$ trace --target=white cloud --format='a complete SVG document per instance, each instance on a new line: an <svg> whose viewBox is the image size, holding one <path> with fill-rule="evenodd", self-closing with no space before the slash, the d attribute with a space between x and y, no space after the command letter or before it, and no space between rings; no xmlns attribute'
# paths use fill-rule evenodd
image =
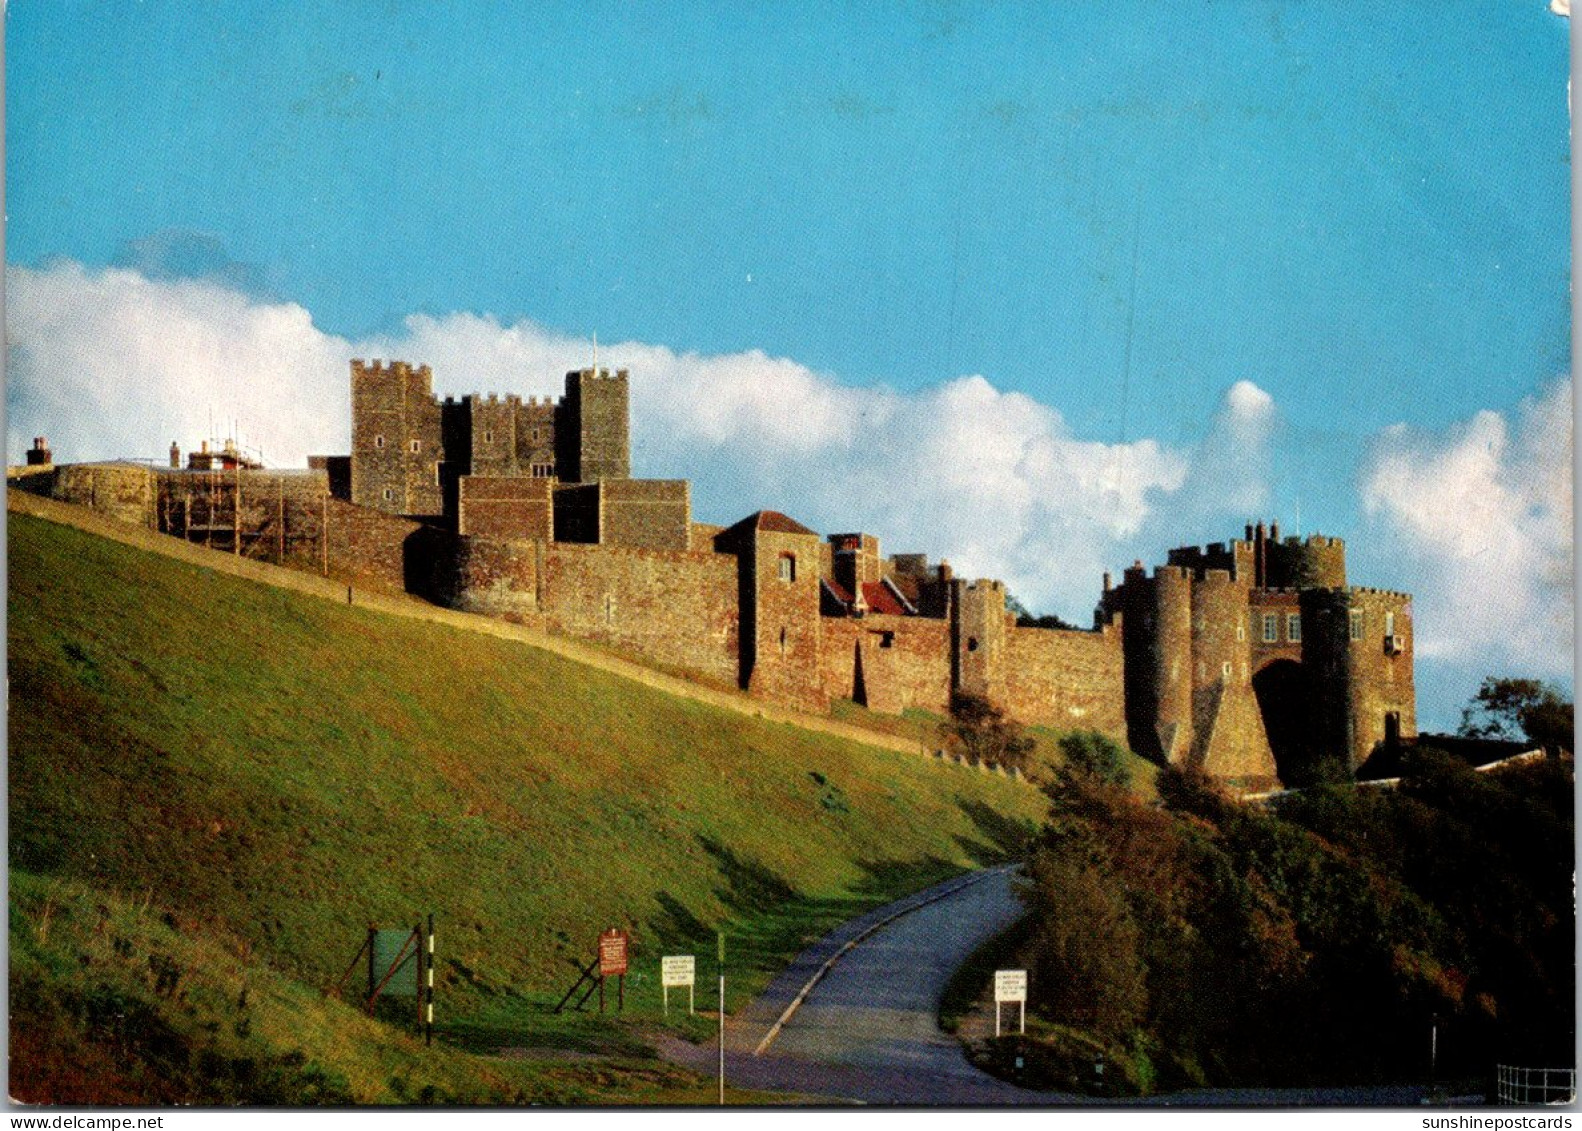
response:
<svg viewBox="0 0 1582 1131"><path fill-rule="evenodd" d="M1362 496L1375 556L1413 579L1419 655L1453 664L1484 664L1487 674L1523 674L1570 681L1573 665L1572 386L1563 381L1520 405L1510 416L1484 410L1438 434L1396 425L1378 435L1362 468Z"/></svg>
<svg viewBox="0 0 1582 1131"><path fill-rule="evenodd" d="M644 342L600 345L600 364L631 370L635 471L648 476L692 478L698 518L726 522L758 508L781 509L821 531L863 530L880 535L887 551L917 551L947 557L962 575L1001 577L1030 605L1084 621L1098 596L1100 574L1196 530L1231 531L1265 502L1274 404L1266 392L1245 380L1229 389L1202 445L1188 452L1148 439L1113 445L1075 437L1059 412L1022 394L1001 391L981 375L961 376L915 391L843 385L836 377L759 351L706 357ZM62 461L160 455L173 437L187 447L207 432L209 417L233 417L274 466L300 466L308 453L346 451L349 432L347 361L352 357L400 358L432 365L437 393L559 394L565 371L589 362L592 344L535 326L471 314L409 316L400 332L352 341L321 332L301 306L242 295L219 280L152 280L130 270L89 271L72 262L8 270L8 442L13 462L33 433L49 435Z"/></svg>
<svg viewBox="0 0 1582 1131"><path fill-rule="evenodd" d="M154 281L133 270L86 271L78 264L62 261L41 270L7 267L7 449L9 462L16 462L35 434L48 436L63 461L162 456L173 438L185 447L208 435L212 416L215 434L227 434L226 419L238 419L245 444L260 447L269 463L300 464L308 452L342 450L349 427L343 343L314 329L309 312L294 304L257 302L209 280Z"/></svg>

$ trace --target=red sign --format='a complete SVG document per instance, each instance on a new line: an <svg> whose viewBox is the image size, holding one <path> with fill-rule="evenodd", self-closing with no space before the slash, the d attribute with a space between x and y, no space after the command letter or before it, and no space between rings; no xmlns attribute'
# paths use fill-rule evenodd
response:
<svg viewBox="0 0 1582 1131"><path fill-rule="evenodd" d="M624 975L628 969L628 949L629 937L625 932L618 929L612 929L601 934L598 940L599 971L601 976L609 976Z"/></svg>

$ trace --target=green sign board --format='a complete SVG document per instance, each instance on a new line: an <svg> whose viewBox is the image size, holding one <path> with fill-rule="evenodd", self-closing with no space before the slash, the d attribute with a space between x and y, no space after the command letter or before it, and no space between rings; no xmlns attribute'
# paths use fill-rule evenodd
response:
<svg viewBox="0 0 1582 1131"><path fill-rule="evenodd" d="M382 996L413 997L419 993L420 947L412 930L408 929L379 929L371 932L372 958L370 969L370 994L383 983Z"/></svg>

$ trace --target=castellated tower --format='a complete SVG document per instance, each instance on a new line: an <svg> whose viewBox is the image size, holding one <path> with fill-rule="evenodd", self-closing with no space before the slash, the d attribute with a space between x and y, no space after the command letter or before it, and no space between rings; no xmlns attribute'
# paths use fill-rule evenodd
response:
<svg viewBox="0 0 1582 1131"><path fill-rule="evenodd" d="M1406 593L1366 588L1316 590L1303 594L1303 622L1314 626L1313 638L1306 648L1318 730L1332 737L1334 746L1345 753L1347 770L1354 772L1380 744L1388 745L1416 733L1413 658L1414 648L1411 599Z"/></svg>
<svg viewBox="0 0 1582 1131"><path fill-rule="evenodd" d="M952 687L962 692L994 699L1006 685L1006 638L1008 617L1003 583L991 580L968 581L954 578L951 583L951 603Z"/></svg>
<svg viewBox="0 0 1582 1131"><path fill-rule="evenodd" d="M1404 594L1346 586L1344 542L1323 536L1281 539L1278 526L1248 526L1244 540L1175 549L1151 576L1138 561L1115 591L1106 591L1103 611L1122 613L1127 732L1132 749L1163 764L1192 766L1247 786L1308 781L1327 763L1353 772L1377 749L1416 734L1410 598Z"/></svg>
<svg viewBox="0 0 1582 1131"><path fill-rule="evenodd" d="M432 394L431 368L394 360L387 368L378 358L368 365L356 358L351 363L352 407L351 502L389 513L416 516L440 516L444 510L443 486L446 457L441 407Z"/></svg>
<svg viewBox="0 0 1582 1131"><path fill-rule="evenodd" d="M553 479L565 485L630 479L628 372L586 369L567 373L565 396L560 399L475 394L441 403L433 396L431 368L400 361L368 363L352 360L352 450L350 458L350 502L393 514L434 519L457 514L458 482L464 477Z"/></svg>
<svg viewBox="0 0 1582 1131"><path fill-rule="evenodd" d="M587 483L630 478L629 411L629 379L627 370L618 370L613 377L608 371L591 369L571 371L566 376L566 393L561 402L556 432L557 462L560 477L564 482Z"/></svg>

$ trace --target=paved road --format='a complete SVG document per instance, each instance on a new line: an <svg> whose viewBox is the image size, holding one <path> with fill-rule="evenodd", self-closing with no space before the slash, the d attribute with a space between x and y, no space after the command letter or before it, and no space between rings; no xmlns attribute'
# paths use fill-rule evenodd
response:
<svg viewBox="0 0 1582 1131"><path fill-rule="evenodd" d="M1014 868L1002 868L945 883L842 925L808 949L756 999L731 1020L727 1028L727 1078L734 1086L832 1100L903 1106L1114 1105L1245 1107L1417 1107L1426 1090L1412 1086L1300 1089L1214 1089L1137 1099L1098 1101L1085 1096L1025 1090L982 1073L967 1061L958 1042L937 1028L937 1004L950 976L983 941L1011 925L1022 910L1012 891ZM662 1053L712 1076L717 1069L717 1045L694 1046L675 1038L660 1038ZM761 1056L753 1055L784 1010L831 957L836 959ZM1478 1097L1459 1097L1453 1107L1478 1103Z"/></svg>
<svg viewBox="0 0 1582 1131"><path fill-rule="evenodd" d="M727 1028L727 1079L743 1087L895 1105L995 1105L1049 1102L1057 1097L1020 1089L982 1073L967 1061L958 1042L937 1027L937 1005L950 976L981 943L1011 925L1022 910L1011 889L1013 870L1004 868L943 884L842 926L808 950ZM753 1054L783 1010L827 959L875 927L879 928L839 957L760 1057ZM705 1048L692 1052L670 1045L665 1052L709 1072L717 1050Z"/></svg>

